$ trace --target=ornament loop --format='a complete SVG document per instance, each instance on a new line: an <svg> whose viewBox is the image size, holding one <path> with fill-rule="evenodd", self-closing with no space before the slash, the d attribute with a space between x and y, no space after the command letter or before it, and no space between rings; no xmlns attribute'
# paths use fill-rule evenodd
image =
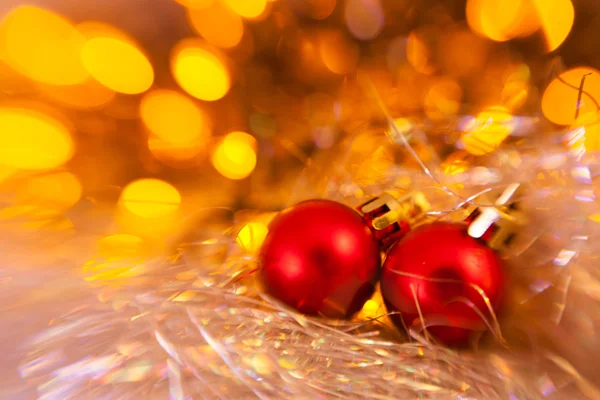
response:
<svg viewBox="0 0 600 400"><path fill-rule="evenodd" d="M515 183L508 186L495 202L493 206L477 206L469 215L465 221L468 226L468 233L471 237L482 240L491 248L495 250L501 250L510 246L521 226L525 224L525 216L519 209L517 203L507 204L516 195L523 190L520 184Z"/></svg>
<svg viewBox="0 0 600 400"><path fill-rule="evenodd" d="M394 192L388 191L377 197L358 207L358 211L362 214L369 226L373 231L375 236L384 248L389 246L410 231L410 225L415 223L418 218L431 208L426 196L421 192Z"/></svg>

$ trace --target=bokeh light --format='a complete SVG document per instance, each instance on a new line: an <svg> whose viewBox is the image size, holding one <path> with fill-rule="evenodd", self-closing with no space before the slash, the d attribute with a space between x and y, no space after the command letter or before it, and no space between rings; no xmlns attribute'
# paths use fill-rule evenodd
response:
<svg viewBox="0 0 600 400"><path fill-rule="evenodd" d="M473 121L461 138L465 150L472 155L481 156L489 153L496 149L510 134L514 129L513 117L505 107L491 107L480 113Z"/></svg>
<svg viewBox="0 0 600 400"><path fill-rule="evenodd" d="M574 7L571 0L531 0L535 4L542 27L547 47L547 51L551 52L558 48L562 44L569 34L573 25L575 16Z"/></svg>
<svg viewBox="0 0 600 400"><path fill-rule="evenodd" d="M420 35L416 32L411 32L408 38L406 46L406 57L415 70L423 74L429 75L435 72L435 67L430 63L431 53L426 43Z"/></svg>
<svg viewBox="0 0 600 400"><path fill-rule="evenodd" d="M47 10L31 6L20 6L10 11L0 23L0 57L7 61L11 66L22 74L34 80L45 83L59 85L72 85L84 81L88 75L80 59L80 53L84 43L84 38L68 20Z"/></svg>
<svg viewBox="0 0 600 400"><path fill-rule="evenodd" d="M241 41L244 31L244 26L241 17L220 2L215 2L206 8L192 8L188 10L188 17L193 29L211 44L223 48L230 48L235 46Z"/></svg>
<svg viewBox="0 0 600 400"><path fill-rule="evenodd" d="M218 172L227 178L234 180L244 179L250 175L256 166L257 159L255 147L256 147L256 140L249 134L242 132L232 132L225 137L218 145L213 153L212 160L213 165Z"/></svg>
<svg viewBox="0 0 600 400"><path fill-rule="evenodd" d="M493 0L468 0L466 8L467 21L471 29L476 32L495 41L506 41L514 38L527 36L532 34L542 26L535 6L531 0L505 0L501 2Z"/></svg>
<svg viewBox="0 0 600 400"><path fill-rule="evenodd" d="M369 40L377 37L382 30L384 25L384 12L380 0L346 0L344 11L344 16L347 27L354 37L361 40Z"/></svg>
<svg viewBox="0 0 600 400"><path fill-rule="evenodd" d="M225 4L231 8L235 12L242 17L247 18L255 18L259 16L264 12L267 5L267 0L223 0Z"/></svg>
<svg viewBox="0 0 600 400"><path fill-rule="evenodd" d="M580 156L587 152L600 151L600 111L595 111L582 114L575 120L568 135L567 146L575 155Z"/></svg>
<svg viewBox="0 0 600 400"><path fill-rule="evenodd" d="M56 172L30 177L26 180L22 186L18 188L16 195L17 203L25 205L33 205L52 210L63 211L68 209L75 205L80 199L82 194L82 187L80 181L74 174L65 171L63 172Z"/></svg>
<svg viewBox="0 0 600 400"><path fill-rule="evenodd" d="M514 110L522 106L526 101L529 95L530 87L530 81L531 72L529 68L526 64L518 64L512 71L506 80L501 94L501 99L504 106L512 110Z"/></svg>
<svg viewBox="0 0 600 400"><path fill-rule="evenodd" d="M236 240L239 246L243 249L251 253L255 253L259 251L262 244L268 233L268 228L265 224L258 222L252 222L243 226L238 233Z"/></svg>
<svg viewBox="0 0 600 400"><path fill-rule="evenodd" d="M600 108L600 71L586 67L579 67L563 72L550 83L543 94L541 105L544 116L553 123L561 125L569 125L573 124L578 116L584 115L595 112ZM581 99L579 99L580 93L581 89Z"/></svg>
<svg viewBox="0 0 600 400"><path fill-rule="evenodd" d="M176 168L184 168L191 167L195 165L194 161L202 155L205 154L206 146L206 141L200 138L185 142L175 142L158 138L160 137L151 136L148 140L148 147L153 156L164 164Z"/></svg>
<svg viewBox="0 0 600 400"><path fill-rule="evenodd" d="M143 252L144 240L137 236L129 234L117 234L104 237L97 242L98 255L110 259L120 259L138 256Z"/></svg>
<svg viewBox="0 0 600 400"><path fill-rule="evenodd" d="M433 120L437 120L450 117L456 115L460 109L462 97L462 90L458 83L451 79L448 78L444 79L440 79L433 84L429 89L424 100L424 107L426 115Z"/></svg>
<svg viewBox="0 0 600 400"><path fill-rule="evenodd" d="M184 41L174 49L171 66L175 79L182 89L194 97L207 101L214 101L220 99L228 93L231 83L229 73L223 61L216 55L203 48L194 45L189 42Z"/></svg>
<svg viewBox="0 0 600 400"><path fill-rule="evenodd" d="M313 0L309 1L301 0L293 0L288 3L298 14L317 20L321 20L328 17L332 14L336 7L336 0Z"/></svg>
<svg viewBox="0 0 600 400"><path fill-rule="evenodd" d="M574 8L571 0L505 0L501 2L494 0L468 0L466 8L467 21L471 29L481 35L496 41L505 41L530 35L541 29L546 41L547 51L552 51L559 47L570 33L574 20Z"/></svg>
<svg viewBox="0 0 600 400"><path fill-rule="evenodd" d="M190 99L186 96L177 92L169 90L156 90L146 94L141 101L140 109L141 119L154 135L163 140L174 143L180 143L193 142L200 139L205 142L210 138L210 121L207 115Z"/></svg>
<svg viewBox="0 0 600 400"><path fill-rule="evenodd" d="M23 108L0 108L0 164L10 167L27 170L41 170L55 168L64 164L71 158L74 152L74 144L67 128L59 121L43 113Z"/></svg>
<svg viewBox="0 0 600 400"><path fill-rule="evenodd" d="M358 45L339 30L329 30L321 33L319 37L319 51L322 60L328 69L337 74L347 74L354 71L359 60L360 52Z"/></svg>
<svg viewBox="0 0 600 400"><path fill-rule="evenodd" d="M96 37L86 41L81 53L83 63L93 78L105 86L117 92L127 94L139 94L149 89L154 80L154 72L152 66L144 54L132 44L114 37Z"/></svg>
<svg viewBox="0 0 600 400"><path fill-rule="evenodd" d="M79 109L90 109L99 108L109 103L115 96L115 92L92 79L89 79L79 84L64 86L60 86L43 84L37 85L42 93L58 103L70 108Z"/></svg>
<svg viewBox="0 0 600 400"><path fill-rule="evenodd" d="M168 183L157 179L141 179L131 183L123 189L119 202L125 209L138 216L145 218L156 218L172 214L179 208L181 201L181 197L177 189Z"/></svg>

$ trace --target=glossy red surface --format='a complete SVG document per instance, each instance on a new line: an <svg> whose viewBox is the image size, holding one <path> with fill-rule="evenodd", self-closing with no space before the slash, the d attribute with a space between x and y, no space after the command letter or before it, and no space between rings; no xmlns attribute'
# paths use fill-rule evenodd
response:
<svg viewBox="0 0 600 400"><path fill-rule="evenodd" d="M385 261L382 275L381 288L388 311L398 311L403 314L392 316L393 321L399 328L422 325L415 299L417 300L429 333L445 344L452 345L465 345L473 331L481 331L486 329L486 325L473 308L458 299L466 300L476 306L488 318L490 314L484 299L475 287L484 291L496 312L500 305L505 282L505 276L501 261L495 252L467 234L466 225L449 223L435 223L419 227L390 249Z"/></svg>
<svg viewBox="0 0 600 400"><path fill-rule="evenodd" d="M337 318L349 316L362 308L364 303L372 294L379 275L381 264L381 256L379 246L371 231L359 214L350 208L338 203L326 200L311 200L298 204L283 211L272 221L260 255L261 261L260 276L266 292L303 313Z"/></svg>

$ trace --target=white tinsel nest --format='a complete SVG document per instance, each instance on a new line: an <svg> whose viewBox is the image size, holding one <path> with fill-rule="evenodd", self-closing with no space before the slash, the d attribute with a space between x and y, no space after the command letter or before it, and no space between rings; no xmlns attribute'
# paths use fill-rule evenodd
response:
<svg viewBox="0 0 600 400"><path fill-rule="evenodd" d="M432 179L428 173L407 173L402 167L390 173L394 176L410 175L412 187L423 188L462 182L463 189L458 198L446 193L445 208L432 213L431 218L453 218L452 208L470 196L517 180L529 187L522 201L530 212L531 222L522 233L525 238L514 254L508 254L511 282L509 307L500 318L502 340L490 340L471 350L453 350L430 343L417 334L405 339L385 322L385 309L378 310L379 316L344 322L306 317L288 309L261 293L253 273L258 265L256 258L240 251L235 241L239 220L223 233L199 240L192 235L175 247L172 258L97 260L80 274L88 239L94 237L54 238L51 232L32 239L14 226L5 228L2 275L4 355L8 355L8 367L17 366L22 382L10 371L5 374L5 394L12 399L31 398L36 391L40 399L315 399L334 398L357 399L559 399L600 398L594 365L600 354L600 341L597 337L600 311L600 276L596 263L600 254L597 223L588 218L597 212L592 184L596 160L574 159L553 147L544 147L537 151L517 149L500 150L483 164L456 175ZM343 185L357 186L351 175L326 188L329 197L352 204L355 200L344 195ZM114 270L123 271L111 280L97 279L89 286L84 278ZM521 155L518 167L505 162L512 151ZM376 192L380 187L362 187L365 193ZM23 339L36 330L36 334L23 344ZM44 298L35 297L43 288ZM45 263L50 257L56 265Z"/></svg>

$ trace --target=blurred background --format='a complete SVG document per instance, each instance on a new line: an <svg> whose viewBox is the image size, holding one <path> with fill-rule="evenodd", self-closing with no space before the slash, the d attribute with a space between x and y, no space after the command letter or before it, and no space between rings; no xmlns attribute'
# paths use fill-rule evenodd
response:
<svg viewBox="0 0 600 400"><path fill-rule="evenodd" d="M83 270L88 281L122 275L122 271L89 272L90 255L72 254L73 243L90 244L101 257L148 256L168 252L181 237L196 229L203 210L221 208L229 212L227 223L236 222L237 243L245 251L255 253L267 232L268 217L249 218L247 213L274 212L300 198L338 195L365 198L361 186L398 184L394 167L417 168L396 145L389 142L382 108L365 89L365 76L400 127L425 126L432 146L420 150L423 158L453 175L508 141L528 140L533 144L561 129L581 128L583 133L565 145L575 152L597 150L600 145L597 129L600 88L600 4L594 0L112 0L103 2L79 0L1 0L0 11L0 220L11 236L35 236L41 244L54 246L52 262L74 265ZM216 224L201 227L202 241L223 230L221 217ZM0 275L0 284L14 278ZM37 270L37 279L47 279Z"/></svg>

